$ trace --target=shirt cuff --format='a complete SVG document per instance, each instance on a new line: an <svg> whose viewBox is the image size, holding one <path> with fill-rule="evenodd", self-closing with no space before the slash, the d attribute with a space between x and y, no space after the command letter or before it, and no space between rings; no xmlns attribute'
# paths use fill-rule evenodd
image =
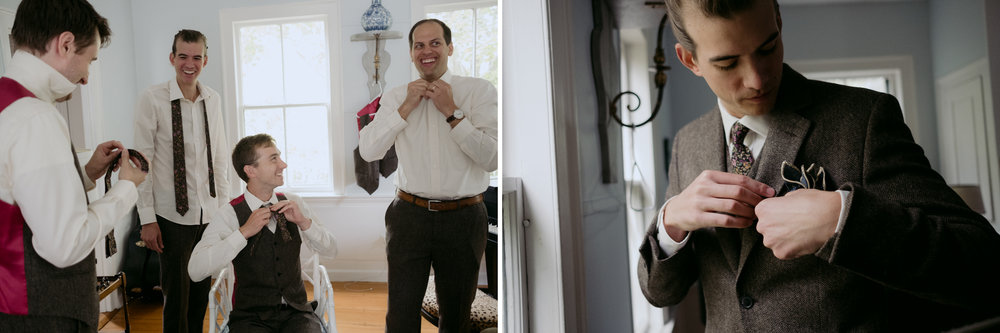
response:
<svg viewBox="0 0 1000 333"><path fill-rule="evenodd" d="M234 249L238 252L244 248L247 244L247 240L240 231L238 228L232 234L223 240L230 245Z"/></svg>
<svg viewBox="0 0 1000 333"><path fill-rule="evenodd" d="M847 208L846 204L848 197L851 193L851 191L843 190L838 190L836 191L841 197L841 201L840 212L836 228L835 233L839 234L842 229L847 216Z"/></svg>
<svg viewBox="0 0 1000 333"><path fill-rule="evenodd" d="M663 225L663 218L665 214L665 208L667 204L672 198L666 201L661 207L658 212L658 216L656 222L658 244L660 248L668 257L673 255L679 251L688 241L690 234L689 232L680 242L674 241L667 233Z"/></svg>
<svg viewBox="0 0 1000 333"><path fill-rule="evenodd" d="M140 224L144 225L156 222L156 216L155 211L153 207L146 207L137 209L140 219Z"/></svg>

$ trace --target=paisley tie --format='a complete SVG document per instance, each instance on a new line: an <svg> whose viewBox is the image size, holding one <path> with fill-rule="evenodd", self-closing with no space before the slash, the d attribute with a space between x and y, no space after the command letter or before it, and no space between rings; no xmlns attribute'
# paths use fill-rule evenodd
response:
<svg viewBox="0 0 1000 333"><path fill-rule="evenodd" d="M732 149L730 159L732 173L748 176L754 159L750 150L743 142L745 137L749 133L749 129L737 121L731 128L730 141L732 145Z"/></svg>

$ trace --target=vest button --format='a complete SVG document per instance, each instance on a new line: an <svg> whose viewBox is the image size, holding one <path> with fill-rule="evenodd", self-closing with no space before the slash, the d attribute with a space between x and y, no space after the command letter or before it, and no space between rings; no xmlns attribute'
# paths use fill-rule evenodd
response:
<svg viewBox="0 0 1000 333"><path fill-rule="evenodd" d="M281 259L279 257L275 257L275 260L278 261Z"/></svg>
<svg viewBox="0 0 1000 333"><path fill-rule="evenodd" d="M739 301L742 308L747 309L748 309L752 308L755 302L754 299L748 296L742 296Z"/></svg>
<svg viewBox="0 0 1000 333"><path fill-rule="evenodd" d="M283 274L280 272L278 272L277 275L280 276Z"/></svg>

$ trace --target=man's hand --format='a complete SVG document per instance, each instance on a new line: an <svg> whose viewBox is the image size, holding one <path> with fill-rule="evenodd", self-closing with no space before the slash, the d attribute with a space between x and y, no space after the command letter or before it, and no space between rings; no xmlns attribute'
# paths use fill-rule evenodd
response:
<svg viewBox="0 0 1000 333"><path fill-rule="evenodd" d="M405 120L413 109L415 109L424 98L428 90L429 82L422 79L418 79L408 84L406 97L403 102L399 107L398 111L401 117Z"/></svg>
<svg viewBox="0 0 1000 333"><path fill-rule="evenodd" d="M261 231L263 227L267 225L271 217L271 212L266 206L253 211L244 225L239 228L239 230L247 240Z"/></svg>
<svg viewBox="0 0 1000 333"><path fill-rule="evenodd" d="M145 244L147 248L156 252L161 253L163 252L164 244L163 244L161 232L157 222L147 224L143 225L140 231L140 237Z"/></svg>
<svg viewBox="0 0 1000 333"><path fill-rule="evenodd" d="M284 214L287 221L294 223L299 226L300 229L304 231L311 227L312 221L303 215L300 208L296 202L288 200L282 200L270 207L271 211Z"/></svg>
<svg viewBox="0 0 1000 333"><path fill-rule="evenodd" d="M840 214L841 198L839 193L830 191L823 191L812 189L803 189L790 192L782 197L771 198L760 201L754 210L759 219L756 228L763 236L763 244L772 250L776 257L780 259L792 259L815 253L827 241L834 235Z"/></svg>
<svg viewBox="0 0 1000 333"><path fill-rule="evenodd" d="M691 184L667 203L664 210L663 226L672 239L679 242L691 231L707 227L743 228L750 226L756 217L754 208L762 199L774 196L776 192L767 185L745 176L718 171L706 170L701 173Z"/></svg>
<svg viewBox="0 0 1000 333"><path fill-rule="evenodd" d="M119 180L128 180L133 182L137 186L143 182L147 176L147 172L142 171L138 165L142 165L139 161L139 157L130 156L128 149L122 149L120 159L118 166L120 170L119 176ZM141 154L144 160L145 156L141 152L135 151ZM146 162L150 162L147 158Z"/></svg>
<svg viewBox="0 0 1000 333"><path fill-rule="evenodd" d="M118 152L127 150L122 143L116 140L112 140L100 144L96 147L94 152L85 167L85 171L88 177L93 181L95 181L106 173L106 171L110 163L118 156Z"/></svg>
<svg viewBox="0 0 1000 333"><path fill-rule="evenodd" d="M454 102L451 85L442 80L436 80L436 81L429 83L425 96L431 100L439 111L446 117L450 117L458 107Z"/></svg>

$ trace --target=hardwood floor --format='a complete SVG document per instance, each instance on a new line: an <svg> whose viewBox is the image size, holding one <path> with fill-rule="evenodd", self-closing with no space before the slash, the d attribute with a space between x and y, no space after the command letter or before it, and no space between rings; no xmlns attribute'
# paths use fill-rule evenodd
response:
<svg viewBox="0 0 1000 333"><path fill-rule="evenodd" d="M371 282L333 282L336 325L339 333L384 333L384 322L387 298L387 288L386 283ZM131 332L140 333L160 332L162 325L161 317L162 303L158 301L140 301L129 302L129 316ZM106 322L99 332L124 332L124 315L119 311L115 313L102 314L101 322ZM421 333L437 332L437 328L432 325L425 320L421 318ZM208 332L207 314L204 332ZM109 322L108 315L113 316ZM307 282L307 289L311 289ZM309 292L310 298L313 293Z"/></svg>

